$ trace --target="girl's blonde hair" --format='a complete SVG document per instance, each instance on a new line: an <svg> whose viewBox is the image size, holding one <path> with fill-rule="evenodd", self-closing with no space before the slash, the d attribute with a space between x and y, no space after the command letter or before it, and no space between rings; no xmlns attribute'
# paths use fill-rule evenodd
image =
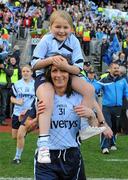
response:
<svg viewBox="0 0 128 180"><path fill-rule="evenodd" d="M32 71L32 67L28 64L24 64L20 66L21 70L25 67L26 67Z"/></svg>
<svg viewBox="0 0 128 180"><path fill-rule="evenodd" d="M66 20L67 20L67 21L71 27L72 29L73 27L73 23L72 18L69 14L69 13L63 10L59 10L55 11L51 14L50 19L50 26L52 26L52 25L57 18L60 17Z"/></svg>

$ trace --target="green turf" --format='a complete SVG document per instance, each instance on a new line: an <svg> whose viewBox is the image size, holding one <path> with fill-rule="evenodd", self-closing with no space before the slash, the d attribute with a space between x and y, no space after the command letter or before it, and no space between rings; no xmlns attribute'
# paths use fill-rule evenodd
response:
<svg viewBox="0 0 128 180"><path fill-rule="evenodd" d="M112 152L108 155L102 155L100 151L99 144L99 137L97 136L98 137L91 138L87 140L82 144L81 148L86 167L86 173L87 177L98 178L104 177L105 178L128 178L128 161L117 162L105 161L108 160L115 159L119 159L128 160L128 146L127 139L128 141L128 136L119 136L117 140L118 150L119 151ZM32 133L27 136L26 140L25 149L23 153L22 159L22 163L19 165L10 164L14 156L15 152L15 146L16 142L15 141L11 139L11 134L5 133L0 133L0 177L33 177L33 161L34 153L36 146L36 144L37 134Z"/></svg>

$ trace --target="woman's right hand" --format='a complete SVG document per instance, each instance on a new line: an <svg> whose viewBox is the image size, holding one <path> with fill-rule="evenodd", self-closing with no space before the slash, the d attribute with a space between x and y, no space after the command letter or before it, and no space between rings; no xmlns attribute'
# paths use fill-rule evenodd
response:
<svg viewBox="0 0 128 180"><path fill-rule="evenodd" d="M38 116L43 113L44 113L44 112L46 108L44 103L42 99L41 102L40 100L37 104L37 116Z"/></svg>

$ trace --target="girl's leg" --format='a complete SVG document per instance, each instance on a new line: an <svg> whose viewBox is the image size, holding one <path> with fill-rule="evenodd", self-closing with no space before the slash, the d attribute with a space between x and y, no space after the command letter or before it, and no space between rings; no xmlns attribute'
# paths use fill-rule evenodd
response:
<svg viewBox="0 0 128 180"><path fill-rule="evenodd" d="M21 156L24 148L25 136L27 131L26 130L25 126L21 125L19 129L18 128L17 139L17 143L16 152L15 156L13 160L13 163L18 164L21 162Z"/></svg>
<svg viewBox="0 0 128 180"><path fill-rule="evenodd" d="M95 92L94 87L90 84L86 82L86 81L79 77L75 76L73 76L72 81L72 88L83 96L83 99L82 104L83 104L89 108L93 109L91 110L95 109L97 113L97 116L99 121L103 121L104 119L101 109L95 99ZM92 125L98 125L97 120L98 119L94 117L92 120Z"/></svg>
<svg viewBox="0 0 128 180"><path fill-rule="evenodd" d="M44 113L40 114L39 117L39 134L42 135L42 134L44 135L48 135L49 133L51 116L53 108L53 102L54 94L54 90L51 84L47 82L39 86L36 92L36 94L40 102L42 100L44 102L45 106L46 109L45 109Z"/></svg>
<svg viewBox="0 0 128 180"><path fill-rule="evenodd" d="M49 83L48 82L41 84L37 89L36 94L39 100L39 101L43 101L45 105L45 111L41 114L40 114L38 119L39 121L39 132L38 149L39 147L38 156L38 162L43 163L49 163L51 162L50 157L48 145L49 135L49 131L50 127L51 117L53 109L53 108L54 90L52 85Z"/></svg>
<svg viewBox="0 0 128 180"><path fill-rule="evenodd" d="M87 107L92 109L94 107L93 100L94 102L95 91L93 86L92 85L81 78L77 76L73 76L72 79L72 88L83 96L83 99L82 104L86 105Z"/></svg>
<svg viewBox="0 0 128 180"><path fill-rule="evenodd" d="M94 113L93 109L96 109L97 113L98 114L103 112L100 111L100 107L97 107L98 104L94 103L96 102L95 97L95 92L93 86L91 85L81 78L76 76L73 76L72 83L72 87L74 90L78 92L82 95L83 95L83 99L82 104L83 104L87 107L91 109L92 109L92 110L91 112L90 110L91 115L91 117L93 113L94 115L90 120L90 118L87 120L89 120L89 124L91 124L93 126L98 126L98 122L96 117ZM87 122L86 118L82 118L80 119L85 121L84 124L86 121L86 126L84 126L88 128L83 128L83 131L81 128L80 134L81 140L84 140L94 136L103 132L106 129L103 127L87 127ZM82 123L81 124L82 126Z"/></svg>
<svg viewBox="0 0 128 180"><path fill-rule="evenodd" d="M23 125L21 125L18 131L17 138L17 148L22 149L24 148L24 138L27 132L25 126Z"/></svg>
<svg viewBox="0 0 128 180"><path fill-rule="evenodd" d="M17 135L18 129L16 129L12 128L12 137L13 139L17 139Z"/></svg>

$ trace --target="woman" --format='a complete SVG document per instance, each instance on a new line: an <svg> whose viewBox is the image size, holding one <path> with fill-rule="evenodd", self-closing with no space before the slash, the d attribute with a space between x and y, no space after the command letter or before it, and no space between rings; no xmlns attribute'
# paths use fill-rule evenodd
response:
<svg viewBox="0 0 128 180"><path fill-rule="evenodd" d="M50 135L49 140L49 146L51 158L51 163L40 163L40 155L39 155L42 144L40 135L37 142L38 150L35 156L35 180L41 180L43 177L43 180L50 179L58 179L65 180L63 179L71 180L75 179L82 180L86 179L84 171L84 166L78 140L80 127L80 118L83 117L92 118L89 110L88 112L88 108L83 105L81 105L82 97L81 95L72 90L71 83L71 78L68 72L61 70L55 66L53 64L49 69L46 76L46 80L52 83L55 90L54 105L53 113L51 119L51 126L49 134ZM107 135L111 136L111 130L105 130ZM41 102L38 108L39 113L41 109Z"/></svg>

